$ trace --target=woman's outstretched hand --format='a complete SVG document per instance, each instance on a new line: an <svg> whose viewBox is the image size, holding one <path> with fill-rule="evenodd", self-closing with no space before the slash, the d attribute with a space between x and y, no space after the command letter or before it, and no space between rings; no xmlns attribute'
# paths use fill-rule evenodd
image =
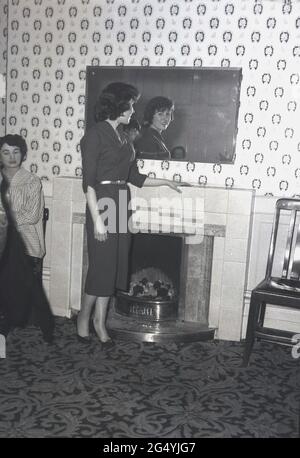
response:
<svg viewBox="0 0 300 458"><path fill-rule="evenodd" d="M167 179L165 184L171 188L172 189L180 193L183 191L180 188L180 187L185 186L192 186L188 183L184 182L179 182L168 180Z"/></svg>
<svg viewBox="0 0 300 458"><path fill-rule="evenodd" d="M99 214L95 222L94 223L94 238L101 242L106 241L107 237L107 229L105 226L101 217Z"/></svg>
<svg viewBox="0 0 300 458"><path fill-rule="evenodd" d="M179 182L166 179L158 178L153 178L147 177L144 182L144 186L167 186L176 191L177 192L181 193L182 192L180 188L180 187L185 186L190 186L192 185L186 182Z"/></svg>

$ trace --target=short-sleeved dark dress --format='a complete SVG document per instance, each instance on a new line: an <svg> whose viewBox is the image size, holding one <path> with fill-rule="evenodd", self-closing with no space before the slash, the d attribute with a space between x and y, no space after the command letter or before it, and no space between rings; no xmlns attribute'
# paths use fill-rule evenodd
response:
<svg viewBox="0 0 300 458"><path fill-rule="evenodd" d="M113 295L117 289L126 290L128 285L128 260L131 237L131 233L123 228L119 232L120 215L130 216L125 207L130 201L130 190L127 184L101 184L101 181L114 181L121 180L132 184L138 187L142 187L147 175L140 174L135 159L134 151L131 145L124 140L120 139L111 125L105 121L101 121L86 132L80 142L82 158L83 182L83 190L86 194L88 186L95 189L97 199L104 198L111 198L115 203L117 225L117 232L108 232L108 239L103 242L95 239L93 221L88 206L86 208L86 226L89 264L85 286L85 292L90 295L101 297ZM119 191L123 191L121 200Z"/></svg>

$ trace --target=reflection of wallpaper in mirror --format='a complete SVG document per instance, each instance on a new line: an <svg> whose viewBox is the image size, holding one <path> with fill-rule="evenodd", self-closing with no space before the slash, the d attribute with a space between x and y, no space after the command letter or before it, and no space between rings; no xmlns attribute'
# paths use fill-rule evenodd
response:
<svg viewBox="0 0 300 458"><path fill-rule="evenodd" d="M174 101L174 119L162 134L163 140L172 154L174 160L183 160L195 162L219 163L234 163L239 103L240 89L242 75L241 68L222 68L150 67L144 68L138 67L87 67L86 105L86 128L92 127L94 121L94 105L96 100L104 87L111 82L122 81L135 85L141 91L141 96L135 107L137 118L142 125L144 110L150 99L157 96L164 96Z"/></svg>

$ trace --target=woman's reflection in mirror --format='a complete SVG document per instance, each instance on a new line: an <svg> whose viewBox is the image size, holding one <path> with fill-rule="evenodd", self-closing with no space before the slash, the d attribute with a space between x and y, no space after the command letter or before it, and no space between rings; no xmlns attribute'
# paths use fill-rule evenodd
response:
<svg viewBox="0 0 300 458"><path fill-rule="evenodd" d="M171 122L174 118L174 103L171 99L161 96L157 96L151 99L150 99L145 108L144 113L143 126L140 137L135 142L135 148L137 152L137 158L152 159L161 159L159 160L171 159L171 152L166 144L162 134L168 127Z"/></svg>

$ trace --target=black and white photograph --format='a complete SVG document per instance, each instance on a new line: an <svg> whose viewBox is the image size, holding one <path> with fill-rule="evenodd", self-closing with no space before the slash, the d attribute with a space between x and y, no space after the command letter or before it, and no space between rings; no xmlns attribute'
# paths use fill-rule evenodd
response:
<svg viewBox="0 0 300 458"><path fill-rule="evenodd" d="M300 437L300 39L300 0L0 0L0 439L90 439L67 443L86 453L132 455L202 453L203 439L291 439ZM36 449L34 441L26 441L24 448Z"/></svg>

